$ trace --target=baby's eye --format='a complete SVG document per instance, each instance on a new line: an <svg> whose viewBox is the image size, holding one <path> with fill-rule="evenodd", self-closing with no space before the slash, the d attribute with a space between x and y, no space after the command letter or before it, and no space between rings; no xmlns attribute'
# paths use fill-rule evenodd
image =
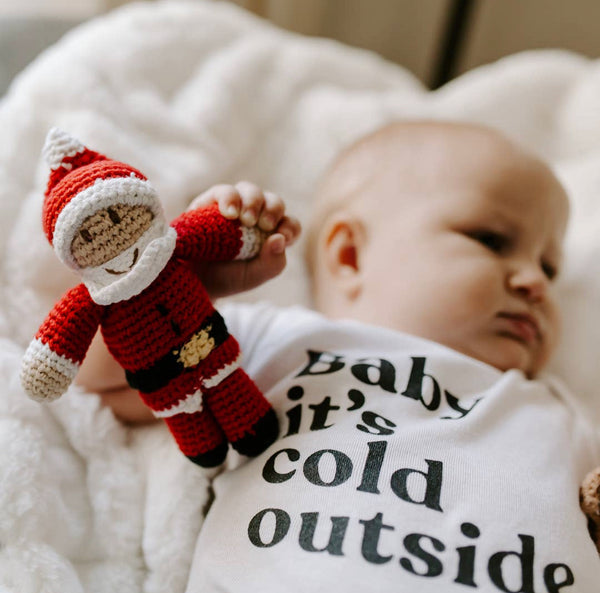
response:
<svg viewBox="0 0 600 593"><path fill-rule="evenodd" d="M504 234L494 231L482 230L468 233L468 236L478 242L492 251L496 253L500 253L509 246L509 238Z"/></svg>
<svg viewBox="0 0 600 593"><path fill-rule="evenodd" d="M551 263L542 261L541 266L542 270L546 276L549 280L554 280L558 274L558 272L557 267L552 264Z"/></svg>

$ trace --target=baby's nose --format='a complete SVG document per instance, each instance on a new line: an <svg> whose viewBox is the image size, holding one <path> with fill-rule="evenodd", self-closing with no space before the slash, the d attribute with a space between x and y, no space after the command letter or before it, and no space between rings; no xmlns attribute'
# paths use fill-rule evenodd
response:
<svg viewBox="0 0 600 593"><path fill-rule="evenodd" d="M539 302L545 298L549 287L549 280L541 267L533 264L526 264L518 267L509 277L509 287L520 296L532 302Z"/></svg>

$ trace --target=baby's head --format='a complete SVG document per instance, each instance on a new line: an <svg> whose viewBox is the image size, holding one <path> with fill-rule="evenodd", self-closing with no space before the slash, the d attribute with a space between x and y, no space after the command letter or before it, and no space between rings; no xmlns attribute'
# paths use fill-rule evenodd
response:
<svg viewBox="0 0 600 593"><path fill-rule="evenodd" d="M354 319L391 328L439 342L502 370L517 368L532 377L546 364L557 342L560 323L554 284L561 265L562 247L569 211L567 196L559 181L545 164L491 129L473 125L432 122L394 123L360 140L339 156L321 184L309 241L309 258L316 307L330 317Z"/></svg>

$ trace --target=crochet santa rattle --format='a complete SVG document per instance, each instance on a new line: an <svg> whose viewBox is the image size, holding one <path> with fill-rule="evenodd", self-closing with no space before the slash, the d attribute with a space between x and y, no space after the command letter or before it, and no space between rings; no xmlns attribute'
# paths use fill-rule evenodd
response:
<svg viewBox="0 0 600 593"><path fill-rule="evenodd" d="M222 217L216 205L183 213L168 226L154 188L138 170L90 150L61 130L53 129L48 135L43 153L51 169L43 207L43 229L60 260L80 275L82 283L68 291L49 313L24 355L21 376L24 389L35 401L53 401L66 391L77 372L99 326L108 349L124 369L129 384L137 390L156 416L164 419L183 453L198 465L210 467L224 462L229 442L241 455L256 456L278 437L278 424L274 410L239 365L239 346L212 305L205 288L191 268L190 262L250 259L259 252L263 236L259 230Z"/></svg>

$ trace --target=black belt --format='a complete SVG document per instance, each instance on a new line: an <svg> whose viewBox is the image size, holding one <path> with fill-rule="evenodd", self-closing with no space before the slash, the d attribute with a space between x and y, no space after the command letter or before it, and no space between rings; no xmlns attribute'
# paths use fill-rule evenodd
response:
<svg viewBox="0 0 600 593"><path fill-rule="evenodd" d="M161 358L149 368L136 371L126 371L126 378L129 385L133 388L144 393L150 393L164 387L173 379L179 376L188 368L181 359L181 352L186 345L193 341L194 337L205 331L209 339L215 340L212 350L223 343L229 336L225 323L221 315L216 311L205 320L200 328L185 342Z"/></svg>

